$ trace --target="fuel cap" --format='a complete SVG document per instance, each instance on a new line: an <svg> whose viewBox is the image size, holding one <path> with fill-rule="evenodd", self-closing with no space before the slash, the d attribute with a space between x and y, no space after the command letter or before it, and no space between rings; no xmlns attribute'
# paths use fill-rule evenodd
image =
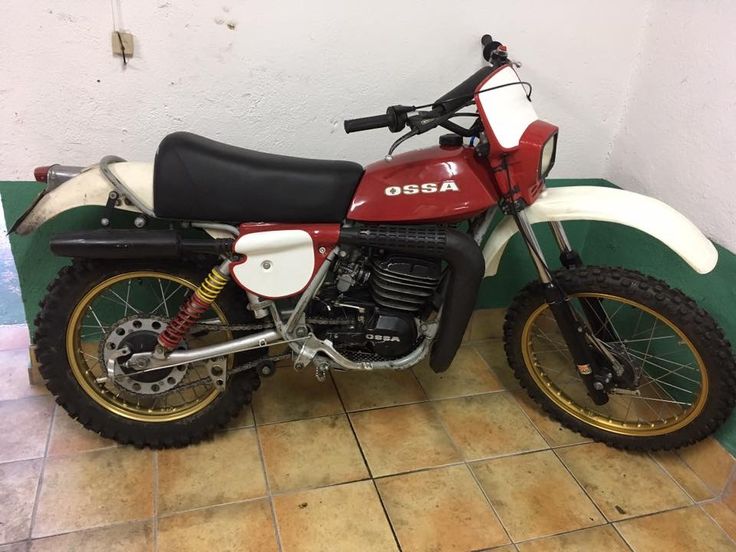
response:
<svg viewBox="0 0 736 552"><path fill-rule="evenodd" d="M450 133L439 136L439 143L440 147L447 148L457 148L463 146L463 139L459 134Z"/></svg>

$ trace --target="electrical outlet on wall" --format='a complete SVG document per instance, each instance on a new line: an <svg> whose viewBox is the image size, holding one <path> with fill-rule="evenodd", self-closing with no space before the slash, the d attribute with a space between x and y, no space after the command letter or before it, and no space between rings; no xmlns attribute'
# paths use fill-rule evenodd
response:
<svg viewBox="0 0 736 552"><path fill-rule="evenodd" d="M113 31L111 35L112 45L112 51L114 55L123 55L123 48L126 57L128 58L133 57L134 49L134 38L132 33L130 33L119 31Z"/></svg>

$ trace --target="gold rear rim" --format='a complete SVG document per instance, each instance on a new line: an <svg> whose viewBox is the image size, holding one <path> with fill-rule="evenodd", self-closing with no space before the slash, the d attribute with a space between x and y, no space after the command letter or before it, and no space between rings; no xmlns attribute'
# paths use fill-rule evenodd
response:
<svg viewBox="0 0 736 552"><path fill-rule="evenodd" d="M522 354L527 369L537 385L551 401L568 414L589 425L608 432L631 436L653 436L671 433L687 425L701 413L708 397L708 378L703 360L690 339L670 320L648 307L630 299L602 293L580 293L571 295L571 306L581 314L584 301L592 299L598 300L615 335L614 340L602 345L631 363L641 376L636 390L621 390L609 395L609 402L601 407L590 400L548 306L544 304L535 309L525 323L522 334Z"/></svg>
<svg viewBox="0 0 736 552"><path fill-rule="evenodd" d="M177 276L155 271L135 271L114 276L96 285L83 296L71 314L66 331L67 358L75 379L90 398L109 412L128 419L144 422L169 422L191 416L203 410L215 400L219 393L210 380L204 367L193 363L181 369L184 375L177 374L180 384L165 393L143 396L116 385L106 386L95 381L104 374L102 343L109 333L123 317L150 316L160 317L163 324L175 315L183 301L196 289L197 285ZM206 331L199 337L188 336L186 345L192 347L233 339L229 330ZM213 304L203 318L216 319L219 324L229 324L225 314L218 305ZM234 364L232 354L228 359L228 369ZM140 292L141 298L131 297L131 292ZM156 306L146 308L146 304Z"/></svg>

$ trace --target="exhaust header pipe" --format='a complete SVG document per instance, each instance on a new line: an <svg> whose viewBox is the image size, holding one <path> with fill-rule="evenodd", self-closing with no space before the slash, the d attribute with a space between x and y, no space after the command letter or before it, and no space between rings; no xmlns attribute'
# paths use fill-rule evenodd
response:
<svg viewBox="0 0 736 552"><path fill-rule="evenodd" d="M341 229L339 243L367 247L375 247L403 253L443 259L450 265L450 276L446 289L441 318L430 356L430 366L436 372L443 372L449 367L462 341L465 330L475 307L478 291L485 272L485 262L480 248L471 236L454 229L436 226L389 225L378 225L346 228Z"/></svg>

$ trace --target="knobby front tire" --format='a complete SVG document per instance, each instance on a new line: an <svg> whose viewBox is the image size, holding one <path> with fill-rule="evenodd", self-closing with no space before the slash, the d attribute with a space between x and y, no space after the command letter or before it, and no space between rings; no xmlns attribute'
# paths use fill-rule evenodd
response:
<svg viewBox="0 0 736 552"><path fill-rule="evenodd" d="M603 346L621 358L629 359L640 377L636 388L621 389L624 394L610 395L608 405L597 406L588 397L559 331L544 300L541 284L531 283L516 297L507 312L504 328L505 348L509 364L527 393L551 416L565 426L585 436L618 448L634 450L656 450L682 447L703 439L720 427L733 410L736 399L736 368L730 345L717 323L689 297L661 281L634 271L620 268L590 267L557 270L553 277L571 298L571 306L581 313L583 301L599 301L616 336Z"/></svg>

